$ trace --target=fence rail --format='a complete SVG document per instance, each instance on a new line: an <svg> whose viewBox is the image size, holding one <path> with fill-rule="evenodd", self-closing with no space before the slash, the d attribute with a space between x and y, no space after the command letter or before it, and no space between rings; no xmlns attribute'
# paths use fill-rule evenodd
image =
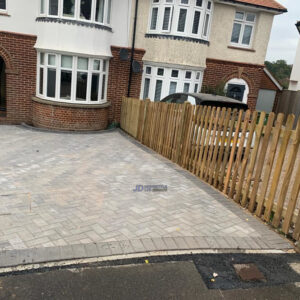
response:
<svg viewBox="0 0 300 300"><path fill-rule="evenodd" d="M239 111L235 109L200 106L193 106L188 103L182 105L146 101L130 98L124 98L122 103L121 122L121 128L142 143L191 172L214 187L221 191L236 202L284 233L290 235L296 240L300 240L300 214L298 205L300 184L300 153L299 149L300 137L300 118L294 131L293 126L296 117L292 114L287 117L285 122L285 115L270 113L267 119L265 113Z"/></svg>

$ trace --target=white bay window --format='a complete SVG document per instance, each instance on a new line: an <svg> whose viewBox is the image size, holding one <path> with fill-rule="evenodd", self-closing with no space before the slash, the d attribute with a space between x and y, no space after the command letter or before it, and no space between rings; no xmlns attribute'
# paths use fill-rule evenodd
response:
<svg viewBox="0 0 300 300"><path fill-rule="evenodd" d="M187 70L169 67L163 67L152 65L145 65L144 70L142 87L141 92L141 99L150 99L153 101L159 101L163 98L171 94L180 92L193 93L199 93L202 84L203 70Z"/></svg>
<svg viewBox="0 0 300 300"><path fill-rule="evenodd" d="M231 44L234 45L242 47L251 47L254 32L254 28L256 19L256 15L254 13L250 13L237 11L235 14L235 16L232 33L231 38Z"/></svg>
<svg viewBox="0 0 300 300"><path fill-rule="evenodd" d="M40 16L55 17L90 22L97 23L105 25L110 25L111 15L111 0L40 0Z"/></svg>
<svg viewBox="0 0 300 300"><path fill-rule="evenodd" d="M38 56L38 65L37 96L44 99L70 103L103 103L107 101L106 96L108 73L108 61L103 59L66 55L51 53L46 53L40 52Z"/></svg>
<svg viewBox="0 0 300 300"><path fill-rule="evenodd" d="M212 1L206 0L151 0L152 2L149 24L149 33L167 34L181 36L203 39L208 40L211 21L211 15L213 7Z"/></svg>

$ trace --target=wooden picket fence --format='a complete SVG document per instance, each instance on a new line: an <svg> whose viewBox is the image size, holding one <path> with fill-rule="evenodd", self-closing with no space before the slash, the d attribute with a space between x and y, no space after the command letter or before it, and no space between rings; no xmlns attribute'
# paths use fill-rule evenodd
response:
<svg viewBox="0 0 300 300"><path fill-rule="evenodd" d="M300 153L299 149L300 135L300 118L297 124L296 130L292 130L296 117L291 114L287 118L285 123L283 114L270 113L266 119L266 113L262 112L239 111L235 109L200 106L193 106L188 103L182 105L146 101L130 98L124 98L122 103L121 120L121 128L140 142L181 166L216 188L257 216L296 240L300 240L300 214L298 205L300 184Z"/></svg>

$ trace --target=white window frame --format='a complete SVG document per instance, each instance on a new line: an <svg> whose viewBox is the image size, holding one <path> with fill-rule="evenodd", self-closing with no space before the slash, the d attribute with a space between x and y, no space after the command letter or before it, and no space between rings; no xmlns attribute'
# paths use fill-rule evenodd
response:
<svg viewBox="0 0 300 300"><path fill-rule="evenodd" d="M161 98L160 100L169 95L170 88L171 82L176 82L177 84L175 93L183 92L184 86L185 83L189 83L189 93L194 93L195 85L198 85L198 92L202 86L203 74L203 70L199 70L181 67L175 66L161 66L154 64L147 63L144 67L140 97L144 100L144 96L145 80L150 78L149 93L147 98L154 102L156 83L157 80L163 80L162 87ZM161 68L164 69L164 76L157 75L157 71ZM172 77L172 71L178 71L178 77ZM146 74L146 68L151 67L151 74ZM187 72L191 72L191 78L185 78ZM197 80L197 75L200 77Z"/></svg>
<svg viewBox="0 0 300 300"><path fill-rule="evenodd" d="M50 18L60 18L68 20L77 20L82 22L91 23L108 26L110 27L111 26L112 14L112 9L111 9L113 4L112 1L114 0L104 0L104 11L103 22L100 22L96 21L96 4L97 0L92 0L91 15L91 19L89 20L83 19L85 18L80 18L80 6L81 0L75 0L74 16L73 17L65 16L63 14L63 4L64 0L58 0L58 14L56 15L50 15L49 12L49 0L44 0L44 13L41 12L41 0L40 0L39 7L39 15L42 16L46 16ZM110 16L108 15L109 9L109 4L110 6Z"/></svg>
<svg viewBox="0 0 300 300"><path fill-rule="evenodd" d="M77 104L99 104L107 102L107 92L109 69L109 61L110 60L96 57L90 57L82 55L76 55L61 53L38 51L37 76L36 95L40 98L52 101ZM71 99L69 100L60 98L61 78L61 71L65 70L72 71L71 94ZM87 91L86 100L76 100L77 76L77 72L81 72L79 71L86 72L88 77L87 82ZM56 74L55 97L53 98L47 96L48 68L52 68L56 70ZM99 74L98 97L97 101L91 101L92 75L94 74ZM61 56L72 56L72 69L63 67L61 67ZM77 68L78 58L88 58L88 70L81 70ZM54 55L56 61L55 66L48 65L48 55ZM43 93L40 93L40 77L41 67L43 70ZM94 61L100 61L100 70L93 70ZM41 53L45 54L44 55L44 65L41 65ZM104 85L104 95L102 95L103 91L103 80L105 80Z"/></svg>
<svg viewBox="0 0 300 300"><path fill-rule="evenodd" d="M210 0L202 0L202 6L197 6L197 0L189 0L188 4L182 3L181 0L151 0L151 4L150 8L148 26L148 33L163 34L167 34L185 37L189 37L207 40L209 40L209 35L211 26L213 9L213 2ZM184 32L178 31L178 26L180 11L182 9L186 9L187 13L185 23L185 27ZM165 8L171 7L171 13L169 26L168 30L163 30L163 24ZM200 17L198 29L198 34L193 33L193 29L194 17L196 11L200 12ZM153 12L153 8L158 8L157 23L155 29L151 29L152 17ZM205 18L208 13L210 17L208 26L207 35L204 35ZM212 8L208 9L208 5L209 1L211 3L211 7Z"/></svg>
<svg viewBox="0 0 300 300"><path fill-rule="evenodd" d="M236 46L244 48L250 48L252 47L255 31L257 16L257 14L253 12L249 11L245 11L237 10L235 13L235 15L233 23L232 32L230 38L230 43L232 46ZM252 30L249 45L245 44L242 43L242 39L243 39L245 27L247 25L252 27ZM231 42L234 25L235 24L241 24L241 28L238 41L237 43L232 41ZM247 16L247 14L253 14L255 17L253 22L249 21L246 20ZM243 13L243 19L236 19L236 13Z"/></svg>

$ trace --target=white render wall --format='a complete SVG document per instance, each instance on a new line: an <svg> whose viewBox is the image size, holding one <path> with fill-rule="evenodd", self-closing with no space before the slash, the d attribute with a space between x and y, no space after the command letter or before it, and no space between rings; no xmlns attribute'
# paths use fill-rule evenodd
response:
<svg viewBox="0 0 300 300"><path fill-rule="evenodd" d="M112 0L112 9L111 22L112 32L100 29L87 27L85 26L45 22L35 22L36 18L39 17L39 10L40 0L7 0L7 12L8 16L0 15L0 30L24 34L37 35L37 39L36 48L39 49L90 55L92 56L107 57L111 56L111 52L110 47L113 45L123 47L129 47L129 36L130 24L131 4L132 0ZM26 2L26 6L21 4Z"/></svg>
<svg viewBox="0 0 300 300"><path fill-rule="evenodd" d="M25 34L36 35L36 24L35 20L38 15L39 9L39 0L7 0L7 16L3 15L0 15L0 30L3 31L13 32ZM22 5L22 3L26 3L26 5Z"/></svg>
<svg viewBox="0 0 300 300"><path fill-rule="evenodd" d="M300 89L300 38L299 40L296 55L292 71L291 75L290 80L289 90L295 91L299 91Z"/></svg>

